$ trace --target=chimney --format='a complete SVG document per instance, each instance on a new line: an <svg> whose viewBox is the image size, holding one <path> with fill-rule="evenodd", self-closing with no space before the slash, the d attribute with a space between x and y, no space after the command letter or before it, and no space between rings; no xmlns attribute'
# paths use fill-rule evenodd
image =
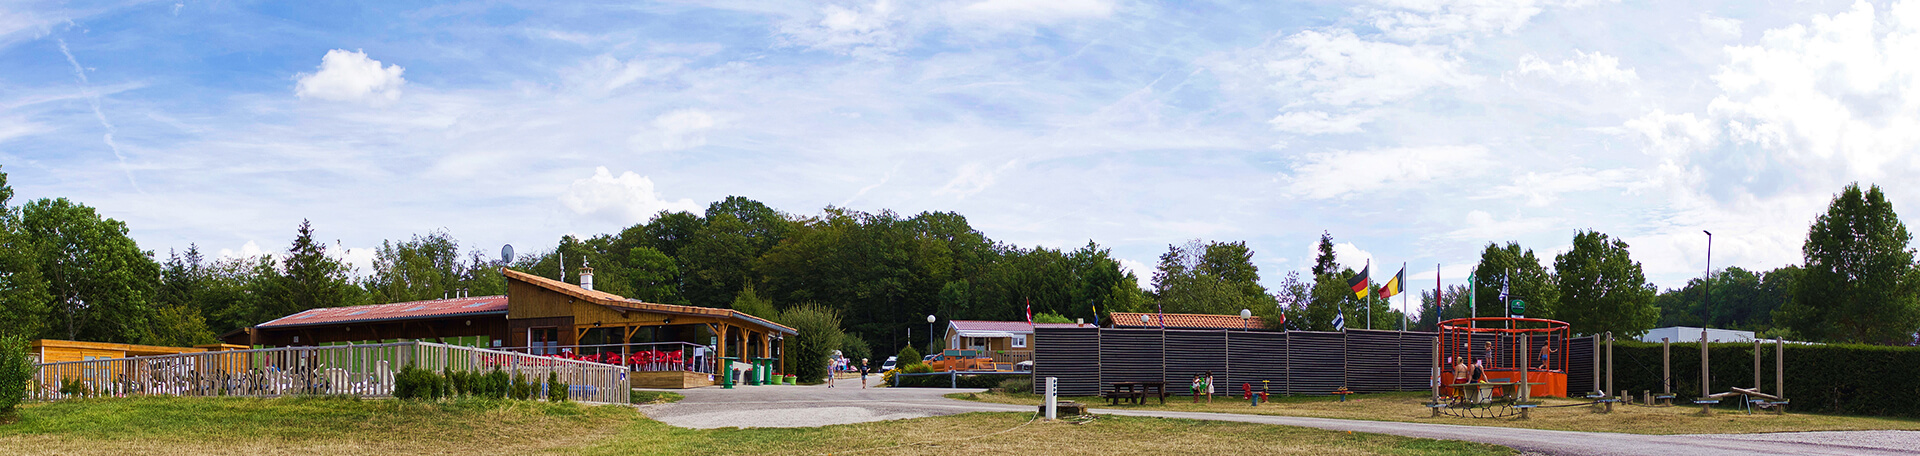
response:
<svg viewBox="0 0 1920 456"><path fill-rule="evenodd" d="M592 271L594 270L590 267L581 267L579 275L580 287L587 290L593 290Z"/></svg>

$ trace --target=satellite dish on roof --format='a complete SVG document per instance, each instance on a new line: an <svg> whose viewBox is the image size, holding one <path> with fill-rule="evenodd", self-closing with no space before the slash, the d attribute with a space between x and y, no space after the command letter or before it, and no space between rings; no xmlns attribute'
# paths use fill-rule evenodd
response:
<svg viewBox="0 0 1920 456"><path fill-rule="evenodd" d="M503 246L501 253L501 260L504 265L509 265L512 263L514 255L514 248L509 244Z"/></svg>

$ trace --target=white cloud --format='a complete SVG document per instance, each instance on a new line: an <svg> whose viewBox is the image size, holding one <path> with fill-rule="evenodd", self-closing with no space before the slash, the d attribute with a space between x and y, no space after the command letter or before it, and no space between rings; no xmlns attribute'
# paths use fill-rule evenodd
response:
<svg viewBox="0 0 1920 456"><path fill-rule="evenodd" d="M564 73L572 85L595 94L604 94L640 81L658 78L673 73L686 65L683 59L664 59L654 60L638 58L623 61L604 54L587 61L578 66L568 70Z"/></svg>
<svg viewBox="0 0 1920 456"><path fill-rule="evenodd" d="M1357 133L1363 131L1361 126L1372 121L1371 114L1367 112L1345 115L1331 115L1322 111L1290 111L1282 114L1268 121L1276 130L1306 135L1315 135L1339 133Z"/></svg>
<svg viewBox="0 0 1920 456"><path fill-rule="evenodd" d="M1285 57L1266 63L1264 67L1268 74L1278 79L1275 86L1283 91L1298 87L1314 100L1334 106L1375 105L1404 100L1434 88L1467 85L1478 82L1481 78L1470 73L1463 62L1450 47L1420 44L1410 45L1364 39L1347 30L1316 31L1307 29L1285 39Z"/></svg>
<svg viewBox="0 0 1920 456"><path fill-rule="evenodd" d="M994 184L998 174L1017 165L1016 161L1009 161L994 169L989 169L978 163L968 163L962 166L956 175L942 187L933 191L932 195L939 196L951 195L958 199L964 199L969 196L979 193Z"/></svg>
<svg viewBox="0 0 1920 456"><path fill-rule="evenodd" d="M266 254L255 241L249 240L237 251L233 249L225 248L219 250L218 255L219 258L254 258Z"/></svg>
<svg viewBox="0 0 1920 456"><path fill-rule="evenodd" d="M780 26L778 32L790 44L860 57L875 58L890 55L906 45L909 37L898 28L901 19L896 8L890 0L878 0L869 5L849 7L833 4L823 6L814 14L798 16Z"/></svg>
<svg viewBox="0 0 1920 456"><path fill-rule="evenodd" d="M296 95L302 99L318 99L338 101L363 101L377 104L395 101L401 96L401 88L406 82L402 75L404 69L397 65L384 65L379 61L370 59L364 52L336 49L328 51L316 73L301 73L297 75Z"/></svg>
<svg viewBox="0 0 1920 456"><path fill-rule="evenodd" d="M625 224L644 222L661 210L698 212L704 208L690 199L670 201L664 199L655 190L654 183L647 177L628 171L617 177L613 176L606 167L597 167L593 176L583 179L575 180L567 191L559 197L560 203L577 214L606 218Z"/></svg>
<svg viewBox="0 0 1920 456"><path fill-rule="evenodd" d="M651 128L643 131L630 138L630 142L637 148L643 150L683 150L707 145L707 133L718 124L714 115L700 109L681 109L659 115L651 121Z"/></svg>
<svg viewBox="0 0 1920 456"><path fill-rule="evenodd" d="M1356 272L1369 266L1371 259L1375 259L1373 253L1359 248L1354 243L1335 243L1334 248L1336 261L1343 266L1354 269ZM1313 253L1315 255L1307 258L1313 258L1317 256L1318 252L1316 243Z"/></svg>
<svg viewBox="0 0 1920 456"><path fill-rule="evenodd" d="M1706 14L1702 14L1698 20L1704 32L1728 38L1740 38L1742 35L1742 20L1714 16Z"/></svg>
<svg viewBox="0 0 1920 456"><path fill-rule="evenodd" d="M1667 158L1679 157L1689 152L1713 146L1718 140L1717 130L1711 120L1699 117L1691 113L1669 114L1661 110L1656 110L1637 118L1628 120L1623 125L1625 131L1637 134L1646 141L1647 146L1644 150L1653 156Z"/></svg>
<svg viewBox="0 0 1920 456"><path fill-rule="evenodd" d="M1409 147L1356 151L1341 151L1307 154L1293 166L1291 175L1286 178L1287 191L1294 196L1312 199L1343 198L1366 192L1391 189L1408 190L1445 179L1465 177L1488 161L1488 150L1481 145L1463 146Z"/></svg>
<svg viewBox="0 0 1920 456"><path fill-rule="evenodd" d="M1542 76L1563 84L1579 83L1620 84L1630 83L1639 80L1637 73L1632 68L1620 69L1618 58L1598 52L1588 53L1575 49L1575 57L1556 64L1544 61L1531 53L1520 58L1516 72L1523 76Z"/></svg>
<svg viewBox="0 0 1920 456"><path fill-rule="evenodd" d="M1465 33L1493 33L1513 34L1527 24L1531 18L1551 7L1575 8L1609 0L1378 0L1375 8L1363 8L1363 13L1369 17L1372 25L1396 39L1421 40Z"/></svg>
<svg viewBox="0 0 1920 456"><path fill-rule="evenodd" d="M993 20L1031 22L1050 22L1067 19L1103 17L1113 14L1115 3L1111 0L985 0L960 8L956 15L969 20Z"/></svg>
<svg viewBox="0 0 1920 456"><path fill-rule="evenodd" d="M1152 279L1155 268L1145 263L1123 258L1116 259L1120 265L1122 274L1131 273L1135 274L1137 279L1136 286L1143 290L1152 290Z"/></svg>
<svg viewBox="0 0 1920 456"><path fill-rule="evenodd" d="M1448 238L1478 243L1491 242L1500 242L1519 239L1527 236L1554 229L1561 224L1561 220L1550 218L1528 218L1517 216L1505 219L1498 219L1488 212L1476 209L1468 212L1464 218L1462 227L1447 234Z"/></svg>
<svg viewBox="0 0 1920 456"><path fill-rule="evenodd" d="M1625 189L1631 191L1650 185L1640 171L1626 168L1618 168L1599 170L1579 168L1569 170L1549 172L1528 172L1515 178L1511 184L1494 188L1494 195L1502 197L1520 197L1528 206L1541 207L1560 201L1562 194L1610 189Z"/></svg>

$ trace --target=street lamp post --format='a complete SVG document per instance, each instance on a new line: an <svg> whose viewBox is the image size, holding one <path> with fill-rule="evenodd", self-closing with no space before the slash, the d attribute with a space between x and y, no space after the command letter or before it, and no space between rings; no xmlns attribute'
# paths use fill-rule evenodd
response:
<svg viewBox="0 0 1920 456"><path fill-rule="evenodd" d="M928 338L929 336L929 343L928 348L930 352L934 350L935 345L934 340L934 325L937 320L936 316L930 314L925 318L929 325Z"/></svg>
<svg viewBox="0 0 1920 456"><path fill-rule="evenodd" d="M1702 230L1707 236L1707 273L1705 281L1705 287L1703 300L1703 304L1709 312L1707 320L1703 322L1703 327L1711 326L1710 325L1715 313L1711 305L1710 299L1711 289L1711 257L1712 233L1706 230Z"/></svg>
<svg viewBox="0 0 1920 456"><path fill-rule="evenodd" d="M1243 332L1247 331L1250 324L1251 310L1243 308L1240 312L1240 316L1242 317L1243 321Z"/></svg>

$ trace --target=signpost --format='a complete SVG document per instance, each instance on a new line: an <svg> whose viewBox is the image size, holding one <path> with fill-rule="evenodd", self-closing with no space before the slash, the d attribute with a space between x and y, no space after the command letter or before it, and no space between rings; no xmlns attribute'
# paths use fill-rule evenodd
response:
<svg viewBox="0 0 1920 456"><path fill-rule="evenodd" d="M1514 317L1524 318L1525 310L1525 303L1523 300L1515 299L1510 302L1510 314Z"/></svg>

